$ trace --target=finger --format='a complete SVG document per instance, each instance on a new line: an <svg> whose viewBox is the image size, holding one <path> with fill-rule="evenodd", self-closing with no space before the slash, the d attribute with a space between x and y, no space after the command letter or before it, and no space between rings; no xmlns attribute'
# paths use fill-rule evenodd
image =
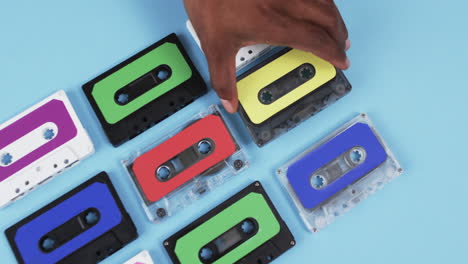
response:
<svg viewBox="0 0 468 264"><path fill-rule="evenodd" d="M320 26L325 29L332 38L345 49L345 43L348 38L348 32L340 13L333 1L320 1L298 0L294 0L293 3L284 8L282 12L290 19L296 20L299 22L306 22Z"/></svg>
<svg viewBox="0 0 468 264"><path fill-rule="evenodd" d="M236 81L236 76L235 59L236 51L228 52L225 47L221 47L215 50L211 49L205 49L204 51L206 55L209 67L211 81L211 85L218 95L226 111L233 113L237 110L238 104L238 99Z"/></svg>
<svg viewBox="0 0 468 264"><path fill-rule="evenodd" d="M328 61L340 69L348 69L350 64L342 45L337 43L322 27L316 25L312 25L308 23L291 22L290 24L278 25L271 30L260 33L255 41L258 43L265 43L283 46L287 46L313 53L323 59Z"/></svg>

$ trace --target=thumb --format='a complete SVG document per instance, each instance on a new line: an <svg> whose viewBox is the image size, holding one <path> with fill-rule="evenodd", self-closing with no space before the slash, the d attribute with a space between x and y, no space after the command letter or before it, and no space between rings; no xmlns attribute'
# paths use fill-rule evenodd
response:
<svg viewBox="0 0 468 264"><path fill-rule="evenodd" d="M211 85L218 95L224 107L229 113L233 113L237 110L238 104L238 97L237 93L236 78L235 57L237 51L233 51L229 52L224 49L221 52L205 51L209 67L211 81Z"/></svg>

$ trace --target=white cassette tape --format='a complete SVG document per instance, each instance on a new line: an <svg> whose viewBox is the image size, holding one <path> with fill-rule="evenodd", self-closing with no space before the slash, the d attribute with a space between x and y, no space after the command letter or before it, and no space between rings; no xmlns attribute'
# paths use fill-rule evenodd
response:
<svg viewBox="0 0 468 264"><path fill-rule="evenodd" d="M71 104L64 91L59 91L10 120L0 125L0 208L22 197L27 193L59 173L75 165L81 160L94 153L94 146L87 133L80 122Z"/></svg>
<svg viewBox="0 0 468 264"><path fill-rule="evenodd" d="M253 45L241 48L238 52L236 56L236 70L238 71L240 70L259 57L269 51L274 47L269 45L263 44L259 44L257 45ZM196 32L192 25L190 21L187 21L186 26L189 31L194 39L197 43L200 48L201 44Z"/></svg>
<svg viewBox="0 0 468 264"><path fill-rule="evenodd" d="M154 263L149 252L145 250L141 252L132 258L122 264L154 264Z"/></svg>

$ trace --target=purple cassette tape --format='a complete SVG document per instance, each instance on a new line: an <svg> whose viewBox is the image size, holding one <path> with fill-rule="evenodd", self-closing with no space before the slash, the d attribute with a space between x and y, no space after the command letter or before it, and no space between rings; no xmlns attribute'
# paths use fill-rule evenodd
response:
<svg viewBox="0 0 468 264"><path fill-rule="evenodd" d="M59 91L16 117L0 125L0 207L6 205L27 193L27 192L65 169L70 167L94 152L94 147L88 135L82 126L64 91Z"/></svg>
<svg viewBox="0 0 468 264"><path fill-rule="evenodd" d="M376 131L366 114L362 114L331 135L278 170L279 178L290 194L306 225L313 231L317 231L332 222L335 217L344 213L397 176L403 172L399 164Z"/></svg>

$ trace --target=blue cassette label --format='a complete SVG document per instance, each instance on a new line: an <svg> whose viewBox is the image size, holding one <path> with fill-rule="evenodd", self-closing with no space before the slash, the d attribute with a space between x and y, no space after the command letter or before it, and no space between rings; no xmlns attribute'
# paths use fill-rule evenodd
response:
<svg viewBox="0 0 468 264"><path fill-rule="evenodd" d="M67 199L19 228L15 236L15 242L22 257L25 263L55 263L76 251L104 234L116 226L121 223L123 216L114 197L108 185L104 183L96 182ZM44 236L51 234L56 230L62 226L68 224L79 215L90 210L97 211L99 219L96 223L80 234L75 228L70 230L64 235L69 235L70 239L67 241L58 241L50 243L60 243L60 245L49 252L45 251L41 247L41 243L44 242ZM82 228L87 224L78 221Z"/></svg>
<svg viewBox="0 0 468 264"><path fill-rule="evenodd" d="M357 123L347 129L305 155L288 167L287 174L288 181L304 208L309 209L313 209L334 195L372 171L387 160L387 154L384 148L370 126L363 123Z"/></svg>

